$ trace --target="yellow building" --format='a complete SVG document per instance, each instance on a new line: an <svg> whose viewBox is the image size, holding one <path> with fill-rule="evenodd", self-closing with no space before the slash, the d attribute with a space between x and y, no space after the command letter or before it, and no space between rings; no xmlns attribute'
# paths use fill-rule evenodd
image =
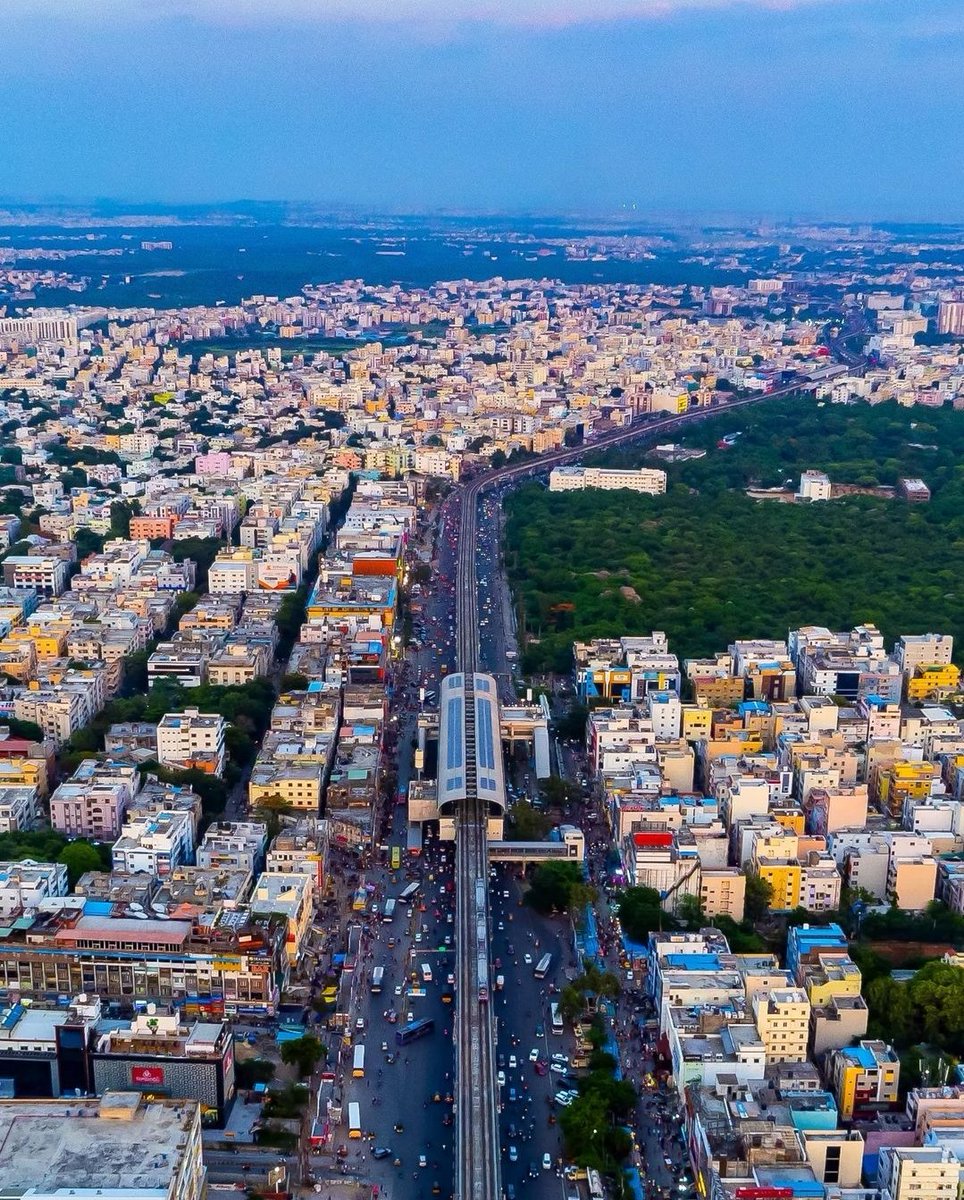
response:
<svg viewBox="0 0 964 1200"><path fill-rule="evenodd" d="M933 782L940 774L939 766L931 762L900 759L880 769L876 777L876 802L881 811L897 818L902 815L904 800L909 799L924 800L930 793Z"/></svg>
<svg viewBox="0 0 964 1200"><path fill-rule="evenodd" d="M917 667L913 675L907 682L907 702L914 704L929 700L940 700L949 694L959 690L960 670L956 665L951 663L944 665L936 664Z"/></svg>
<svg viewBox="0 0 964 1200"><path fill-rule="evenodd" d="M35 788L39 796L46 796L48 789L48 773L46 760L42 757L32 758L0 758L0 787L22 787Z"/></svg>
<svg viewBox="0 0 964 1200"><path fill-rule="evenodd" d="M782 859L762 858L755 861L755 868L760 877L770 884L772 891L771 907L778 911L789 911L799 906L801 886L801 865L794 859Z"/></svg>
<svg viewBox="0 0 964 1200"><path fill-rule="evenodd" d="M713 712L711 708L700 704L684 704L681 708L681 736L690 743L709 739L711 735Z"/></svg>
<svg viewBox="0 0 964 1200"><path fill-rule="evenodd" d="M300 959L311 924L313 880L309 875L297 872L289 873L264 872L258 879L250 900L250 911L259 916L282 915L287 921L286 953L290 964L296 964Z"/></svg>
<svg viewBox="0 0 964 1200"><path fill-rule="evenodd" d="M859 997L861 993L862 977L860 970L847 954L819 954L817 962L805 964L801 967L803 984L812 1007L821 1007L829 1003L831 999L847 997Z"/></svg>
<svg viewBox="0 0 964 1200"><path fill-rule="evenodd" d="M723 676L695 676L692 680L693 691L697 703L712 708L727 708L735 706L743 700L745 688L743 678L723 674Z"/></svg>
<svg viewBox="0 0 964 1200"><path fill-rule="evenodd" d="M300 761L296 764L281 763L256 764L252 771L248 787L250 807L287 807L298 810L307 810L316 816L319 810L324 769L321 763L308 763Z"/></svg>
<svg viewBox="0 0 964 1200"><path fill-rule="evenodd" d="M805 817L803 811L797 806L771 808L768 813L771 818L790 833L798 837L802 836L805 831Z"/></svg>
<svg viewBox="0 0 964 1200"><path fill-rule="evenodd" d="M896 1104L898 1097L900 1062L892 1047L879 1040L862 1040L858 1046L834 1050L829 1057L827 1072L837 1103L840 1120L847 1121L853 1119L855 1110L865 1106Z"/></svg>
<svg viewBox="0 0 964 1200"><path fill-rule="evenodd" d="M730 755L741 756L749 756L758 755L763 752L762 742L759 736L740 728L726 731L725 736L715 736L705 743L705 762L711 762L721 757Z"/></svg>
<svg viewBox="0 0 964 1200"><path fill-rule="evenodd" d="M38 660L50 660L64 656L67 635L70 630L70 625L61 626L49 624L41 626L22 625L15 628L0 642L0 651L11 650L28 642L32 643Z"/></svg>
<svg viewBox="0 0 964 1200"><path fill-rule="evenodd" d="M807 1062L811 1006L803 990L799 988L778 988L755 997L752 1004L757 1031L765 1049L767 1066L773 1063Z"/></svg>

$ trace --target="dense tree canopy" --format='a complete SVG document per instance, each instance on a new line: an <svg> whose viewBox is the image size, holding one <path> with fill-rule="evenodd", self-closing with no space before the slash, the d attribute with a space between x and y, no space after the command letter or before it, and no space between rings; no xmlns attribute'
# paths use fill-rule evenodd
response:
<svg viewBox="0 0 964 1200"><path fill-rule="evenodd" d="M785 637L788 627L813 622L846 629L861 621L875 621L887 638L937 628L964 638L964 614L958 586L964 560L964 414L949 410L907 410L894 406L822 406L810 399L791 398L710 420L686 432L685 445L707 449L706 458L668 466L668 492L660 498L617 492L550 493L536 484L508 497L507 562L528 643L524 664L531 670L568 670L573 639L665 630L680 657L710 654L740 637ZM902 475L920 476L931 486L933 502L921 505L863 495L808 506L758 502L743 494L746 486L797 486L802 469L824 468L835 482L893 486ZM638 467L646 457L638 448L605 455L607 461ZM741 431L741 436L729 450L715 448L722 433Z"/></svg>
<svg viewBox="0 0 964 1200"><path fill-rule="evenodd" d="M540 912L567 911L592 898L592 891L585 883L581 867L573 862L551 860L538 865L532 875L531 886L526 895L527 903Z"/></svg>

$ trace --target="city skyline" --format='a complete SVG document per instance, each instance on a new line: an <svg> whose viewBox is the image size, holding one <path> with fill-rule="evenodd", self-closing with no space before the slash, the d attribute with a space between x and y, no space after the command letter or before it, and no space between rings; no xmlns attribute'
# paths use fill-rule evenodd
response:
<svg viewBox="0 0 964 1200"><path fill-rule="evenodd" d="M964 18L949 0L926 0L909 8L889 0L766 2L762 0L625 0L468 4L412 0L386 8L343 0L321 7L312 0L287 0L265 15L264 5L166 0L145 11L125 0L99 4L13 1L8 7L9 67L0 86L0 102L17 115L0 151L4 195L27 199L108 197L128 202L199 203L236 199L302 201L399 211L704 211L839 218L956 220L964 172L960 130L949 121L964 63Z"/></svg>

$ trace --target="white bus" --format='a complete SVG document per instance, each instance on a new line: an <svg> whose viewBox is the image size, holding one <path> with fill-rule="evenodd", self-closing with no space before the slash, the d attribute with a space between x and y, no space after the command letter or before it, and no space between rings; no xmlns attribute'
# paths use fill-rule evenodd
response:
<svg viewBox="0 0 964 1200"><path fill-rule="evenodd" d="M379 994L382 990L384 974L384 967L380 965L374 968L372 973L370 990L372 994Z"/></svg>
<svg viewBox="0 0 964 1200"><path fill-rule="evenodd" d="M418 891L420 886L419 882L416 881L409 884L404 888L400 894L399 899L403 902L408 902L412 900Z"/></svg>
<svg viewBox="0 0 964 1200"><path fill-rule="evenodd" d="M354 1139L360 1139L362 1134L360 1118L360 1105L356 1102L350 1102L348 1106L349 1138Z"/></svg>
<svg viewBox="0 0 964 1200"><path fill-rule="evenodd" d="M390 898L386 901L382 917L382 923L392 923L394 916L397 902L394 898Z"/></svg>
<svg viewBox="0 0 964 1200"><path fill-rule="evenodd" d="M364 1044L359 1044L354 1047L353 1058L353 1065L352 1074L353 1078L363 1078L365 1074L365 1048Z"/></svg>
<svg viewBox="0 0 964 1200"><path fill-rule="evenodd" d="M556 1035L561 1035L564 1030L563 1019L559 1008L559 1004L554 1002L550 1007L552 1033Z"/></svg>
<svg viewBox="0 0 964 1200"><path fill-rule="evenodd" d="M537 979L545 979L551 965L552 955L548 953L540 958L534 969L534 977Z"/></svg>
<svg viewBox="0 0 964 1200"><path fill-rule="evenodd" d="M433 978L431 968L428 963L421 963L421 972L424 984L431 983Z"/></svg>

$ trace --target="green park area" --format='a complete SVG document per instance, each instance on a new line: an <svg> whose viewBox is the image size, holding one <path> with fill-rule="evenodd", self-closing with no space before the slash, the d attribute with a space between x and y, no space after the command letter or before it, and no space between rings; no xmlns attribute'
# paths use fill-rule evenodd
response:
<svg viewBox="0 0 964 1200"><path fill-rule="evenodd" d="M840 629L862 622L876 622L886 638L934 630L964 636L964 413L946 409L901 408L894 404L843 406L793 396L715 417L685 430L683 446L706 451L705 457L668 465L667 494L653 498L626 491L551 493L536 483L507 498L506 562L515 597L527 671L569 670L573 640L664 630L679 657L710 655L738 638L785 637L790 627L813 623ZM894 487L901 476L921 477L932 491L931 503L910 505L903 498L859 494L812 505L753 500L746 488L797 487L802 470L823 469L833 482L865 488ZM624 468L658 464L643 445L586 459ZM729 448L718 448L725 435L739 434Z"/></svg>

